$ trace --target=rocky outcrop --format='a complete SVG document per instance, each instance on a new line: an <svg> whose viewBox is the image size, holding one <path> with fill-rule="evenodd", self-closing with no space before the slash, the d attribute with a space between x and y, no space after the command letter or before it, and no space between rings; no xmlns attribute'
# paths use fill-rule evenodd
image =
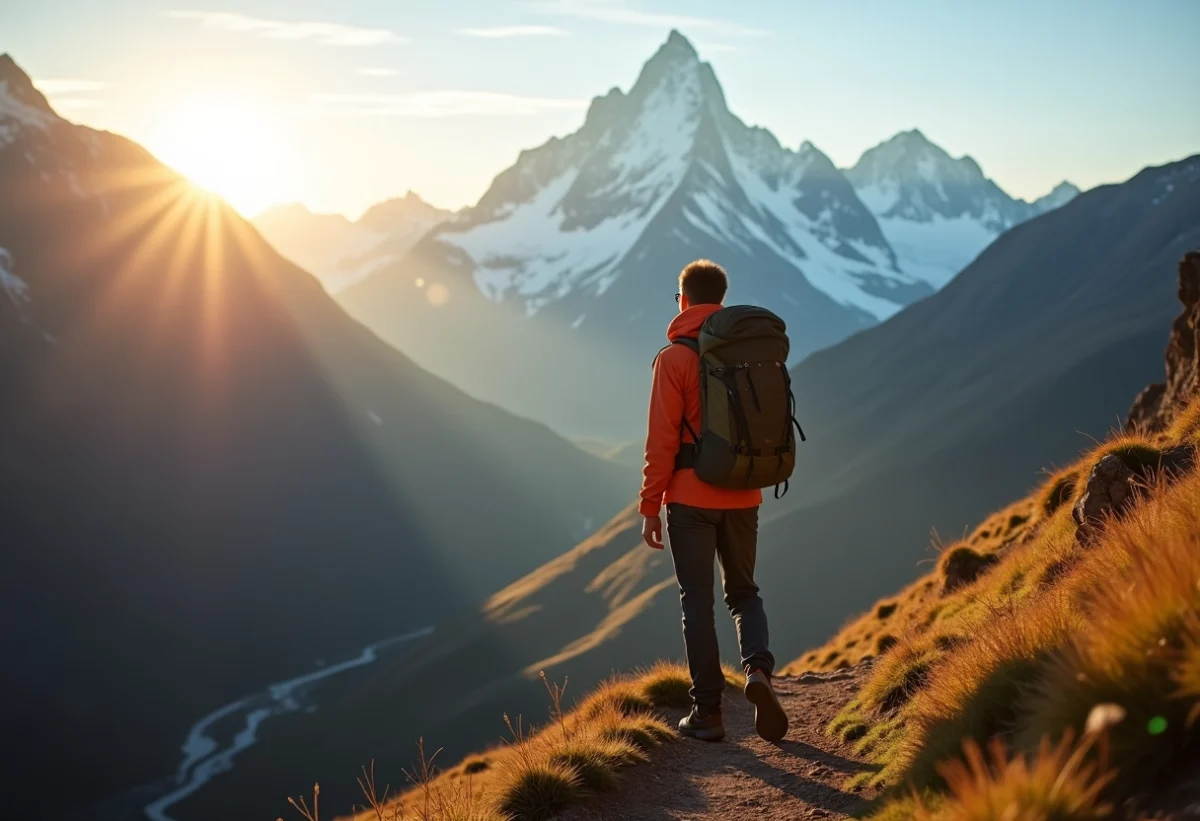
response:
<svg viewBox="0 0 1200 821"><path fill-rule="evenodd" d="M1082 544L1090 543L1109 518L1119 518L1132 508L1142 490L1155 482L1169 483L1191 468L1195 461L1196 451L1188 446L1179 446L1163 452L1157 464L1140 463L1123 457L1117 453L1107 454L1096 463L1088 477L1084 490L1073 510L1073 518L1077 526L1076 539Z"/></svg>
<svg viewBox="0 0 1200 821"><path fill-rule="evenodd" d="M1189 401L1200 393L1200 250L1187 253L1179 264L1179 298L1184 307L1183 313L1174 321L1166 356L1167 380L1162 383L1151 384L1136 399L1129 415L1127 428L1146 433L1158 433L1169 427L1175 416Z"/></svg>

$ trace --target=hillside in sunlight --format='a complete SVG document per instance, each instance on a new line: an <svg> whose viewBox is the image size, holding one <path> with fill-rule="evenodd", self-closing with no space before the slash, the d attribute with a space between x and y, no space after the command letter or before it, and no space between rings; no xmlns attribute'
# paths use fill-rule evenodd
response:
<svg viewBox="0 0 1200 821"><path fill-rule="evenodd" d="M988 517L965 539L945 545L934 569L850 622L829 641L793 662L790 673L870 664L863 687L827 729L877 766L859 780L887 788L874 818L985 819L988 806L1015 818L1192 817L1200 796L1200 530L1200 250L1180 262L1179 295L1185 310L1174 324L1167 352L1167 380L1147 388L1138 398L1124 432L1115 434L1051 476L1036 491Z"/></svg>
<svg viewBox="0 0 1200 821"><path fill-rule="evenodd" d="M1176 314L1173 265L1189 247L1200 246L1200 161L1194 159L1142 172L1126 183L1098 188L1003 235L945 289L881 325L806 361L792 371L807 434L789 496L764 506L758 573L772 626L772 644L781 659L822 643L846 618L903 585L920 561L932 560L931 528L953 541L995 510L998 500L1017 498L1038 488L1047 469L1075 462L1112 428L1161 361L1163 332ZM278 772L271 750L303 750L311 770L336 781L338 761L367 754L383 763L410 761L411 741L377 716L406 714L415 699L437 708L425 735L452 759L496 737L501 713L542 714L537 672L570 679L577 688L680 650L677 595L670 559L641 545L637 513L631 506L573 549L496 592L479 612L464 617L377 671L366 684L306 724L269 733L221 789L248 790L259 772ZM734 643L722 617L722 643L728 658ZM430 694L427 681L438 676L437 694Z"/></svg>
<svg viewBox="0 0 1200 821"><path fill-rule="evenodd" d="M800 656L775 681L793 724L787 740L772 745L753 737L736 670L726 669L725 718L732 734L724 744L683 741L668 727L689 706L687 671L664 662L609 680L566 707L558 677L543 674L629 628L630 615L645 612L657 586L646 586L652 554L629 552L607 565L598 559L629 522L620 517L597 536L493 597L485 610L495 640L529 642L504 628L548 607L565 613L550 593L556 580L593 577L585 590L611 602L595 632L528 666L526 688L550 699L549 717L531 724L509 717L507 741L463 758L419 767L400 795L381 792L376 777L360 781L370 808L358 818L391 821L582 819L749 821L761 818L869 818L879 821L988 821L992 819L1188 819L1200 804L1200 367L1200 253L1197 249L1179 263L1179 295L1185 310L1171 326L1165 379L1139 394L1124 430L1114 432L1025 496L985 517L969 535L944 547L930 571L847 623L829 642ZM480 634L467 630L439 656L406 659L421 678L454 669L454 658L469 656L489 670L494 663ZM384 739L383 728L358 738L370 750Z"/></svg>
<svg viewBox="0 0 1200 821"><path fill-rule="evenodd" d="M0 715L5 817L134 818L164 793L176 793L170 817L191 818L181 803L269 727L320 708L325 680L338 681L410 640L478 606L488 594L578 542L623 505L636 479L632 471L586 454L541 426L477 401L418 367L346 316L313 277L282 258L222 201L199 193L134 143L61 120L10 57L0 60L0 487L5 565L0 577L0 650L10 671Z"/></svg>

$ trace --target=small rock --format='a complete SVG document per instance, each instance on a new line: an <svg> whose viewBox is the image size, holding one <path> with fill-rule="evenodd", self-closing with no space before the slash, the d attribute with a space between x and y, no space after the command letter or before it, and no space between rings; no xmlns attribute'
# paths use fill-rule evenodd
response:
<svg viewBox="0 0 1200 821"><path fill-rule="evenodd" d="M1073 518L1078 528L1077 539L1082 543L1088 543L1093 537L1107 516L1120 514L1133 499L1135 474L1117 454L1107 454L1096 464L1089 475L1085 489L1073 511Z"/></svg>
<svg viewBox="0 0 1200 821"><path fill-rule="evenodd" d="M1179 446L1163 452L1158 467L1149 466L1136 470L1130 467L1118 454L1107 454L1093 467L1083 493L1072 512L1073 518L1077 526L1076 537L1079 544L1088 544L1093 540L1108 517L1120 518L1136 501L1140 487L1144 487L1156 477L1170 484L1194 465L1196 457L1195 450L1188 446Z"/></svg>

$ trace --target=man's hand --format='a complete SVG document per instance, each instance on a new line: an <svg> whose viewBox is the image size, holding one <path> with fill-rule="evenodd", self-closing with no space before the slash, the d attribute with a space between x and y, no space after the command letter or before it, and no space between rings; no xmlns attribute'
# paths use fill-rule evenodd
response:
<svg viewBox="0 0 1200 821"><path fill-rule="evenodd" d="M642 531L642 537L645 543L651 548L656 550L660 550L664 549L662 538L662 527L661 518L657 515L653 517L645 517L643 522Z"/></svg>

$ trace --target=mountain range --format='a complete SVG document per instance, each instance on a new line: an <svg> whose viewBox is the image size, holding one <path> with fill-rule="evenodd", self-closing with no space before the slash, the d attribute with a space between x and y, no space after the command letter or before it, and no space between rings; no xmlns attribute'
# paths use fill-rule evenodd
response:
<svg viewBox="0 0 1200 821"><path fill-rule="evenodd" d="M940 287L1002 231L1069 198L1075 189L1065 186L1034 205L1011 199L968 158L954 160L914 130L868 151L858 165L844 173L808 141L793 151L763 128L748 126L730 111L715 73L681 34L672 32L626 93L616 88L592 101L580 130L521 153L514 165L498 175L478 203L435 227L400 261L384 265L338 296L350 313L425 366L478 395L571 435L628 438L642 426L649 359L662 343L680 268L695 257L715 258L732 273L731 301L768 305L788 322L794 362L880 322ZM480 344L460 345L464 326Z"/></svg>
<svg viewBox="0 0 1200 821"><path fill-rule="evenodd" d="M929 543L941 534L949 543L1005 500L1016 498L1042 483L1045 471L1069 462L1124 418L1130 398L1161 365L1162 331L1176 315L1174 263L1200 240L1200 155L1143 171L1124 183L1098 187L1001 235L942 290L875 327L809 357L791 371L809 439L801 448L792 489L784 500L763 506L758 572L771 622L772 648L784 659L820 642L845 618L912 577L916 563L936 557ZM498 715L545 716L540 672L585 691L589 683L680 649L677 591L669 558L640 544L640 518L632 504L578 546L495 593L477 613L464 617L374 673L322 713L275 726L232 772L189 808L198 818L267 782L278 792L296 772L335 772L346 763L372 758L393 770L412 761L412 738L396 735L395 726L420 713L420 733L452 759L504 733ZM735 645L726 619L718 619L727 656ZM342 800L353 800L352 791L334 786Z"/></svg>
<svg viewBox="0 0 1200 821"><path fill-rule="evenodd" d="M354 222L339 214L315 214L299 203L276 206L268 209L251 220L252 224L284 257L317 276L330 293L335 293L371 274L374 270L400 258L431 228L451 216L452 212L432 206L410 191L406 195L375 204Z"/></svg>
<svg viewBox="0 0 1200 821"><path fill-rule="evenodd" d="M283 799L322 778L322 799L349 804L357 766L375 758L392 773L411 762L416 736L456 755L497 737L503 712L544 716L539 669L582 692L590 681L681 647L670 562L639 545L632 470L584 453L548 429L465 395L347 317L316 279L287 260L222 202L199 193L128 140L63 121L8 56L0 59L0 490L5 565L0 577L0 649L12 671L0 720L15 817L131 818L203 763L209 781L170 807L172 819L280 813ZM1112 425L1161 359L1161 329L1175 314L1173 262L1200 242L1200 156L1145 171L1124 183L1095 188L1046 213L994 207L875 168L842 173L809 146L793 152L729 114L710 69L674 34L630 89L597 99L579 133L524 154L477 205L432 228L403 258L341 294L360 313L370 292L412 323L412 355L453 354L484 375L462 387L489 398L501 387L546 418L553 398L564 427L603 427L632 400L639 415L649 360L668 317L679 259L715 255L733 270L737 299L784 304L802 288L819 334L810 337L801 312L789 316L794 337L818 347L791 371L808 436L789 496L763 508L760 571L779 657L790 658L905 577L928 551L930 527L951 536L1018 492ZM936 294L932 273L906 270L890 219L918 225L940 219L988 222L999 236ZM617 255L535 243L531 204L555 189L550 221L564 236L604 231ZM257 740L231 761L212 756L204 729ZM365 647L358 673L312 698L315 680ZM575 261L566 291L533 287L556 260ZM246 696L291 675L268 709ZM395 655L376 654L390 637L425 634ZM885 319L864 308L874 299L897 307ZM858 335L839 341L837 326L861 320ZM505 260L506 237L529 253ZM221 706L246 710L244 730Z"/></svg>
<svg viewBox="0 0 1200 821"><path fill-rule="evenodd" d="M1080 193L1076 185L1063 181L1048 194L1032 202L1012 198L984 174L976 161L967 155L956 160L914 128L866 151L853 167L844 171L859 197L876 218L882 232L896 254L902 269L940 289L1000 234L1023 221L1063 205Z"/></svg>
<svg viewBox="0 0 1200 821"><path fill-rule="evenodd" d="M634 471L586 454L544 427L480 402L420 368L344 314L313 277L284 259L225 203L194 188L125 138L72 124L59 117L8 55L0 57L0 530L4 550L0 584L0 648L7 670L0 720L6 817L115 816L86 808L120 790L172 783L190 727L201 717L281 679L319 671L325 659L347 658L371 643L441 624L475 607L497 587L563 552L621 507L635 482Z"/></svg>

